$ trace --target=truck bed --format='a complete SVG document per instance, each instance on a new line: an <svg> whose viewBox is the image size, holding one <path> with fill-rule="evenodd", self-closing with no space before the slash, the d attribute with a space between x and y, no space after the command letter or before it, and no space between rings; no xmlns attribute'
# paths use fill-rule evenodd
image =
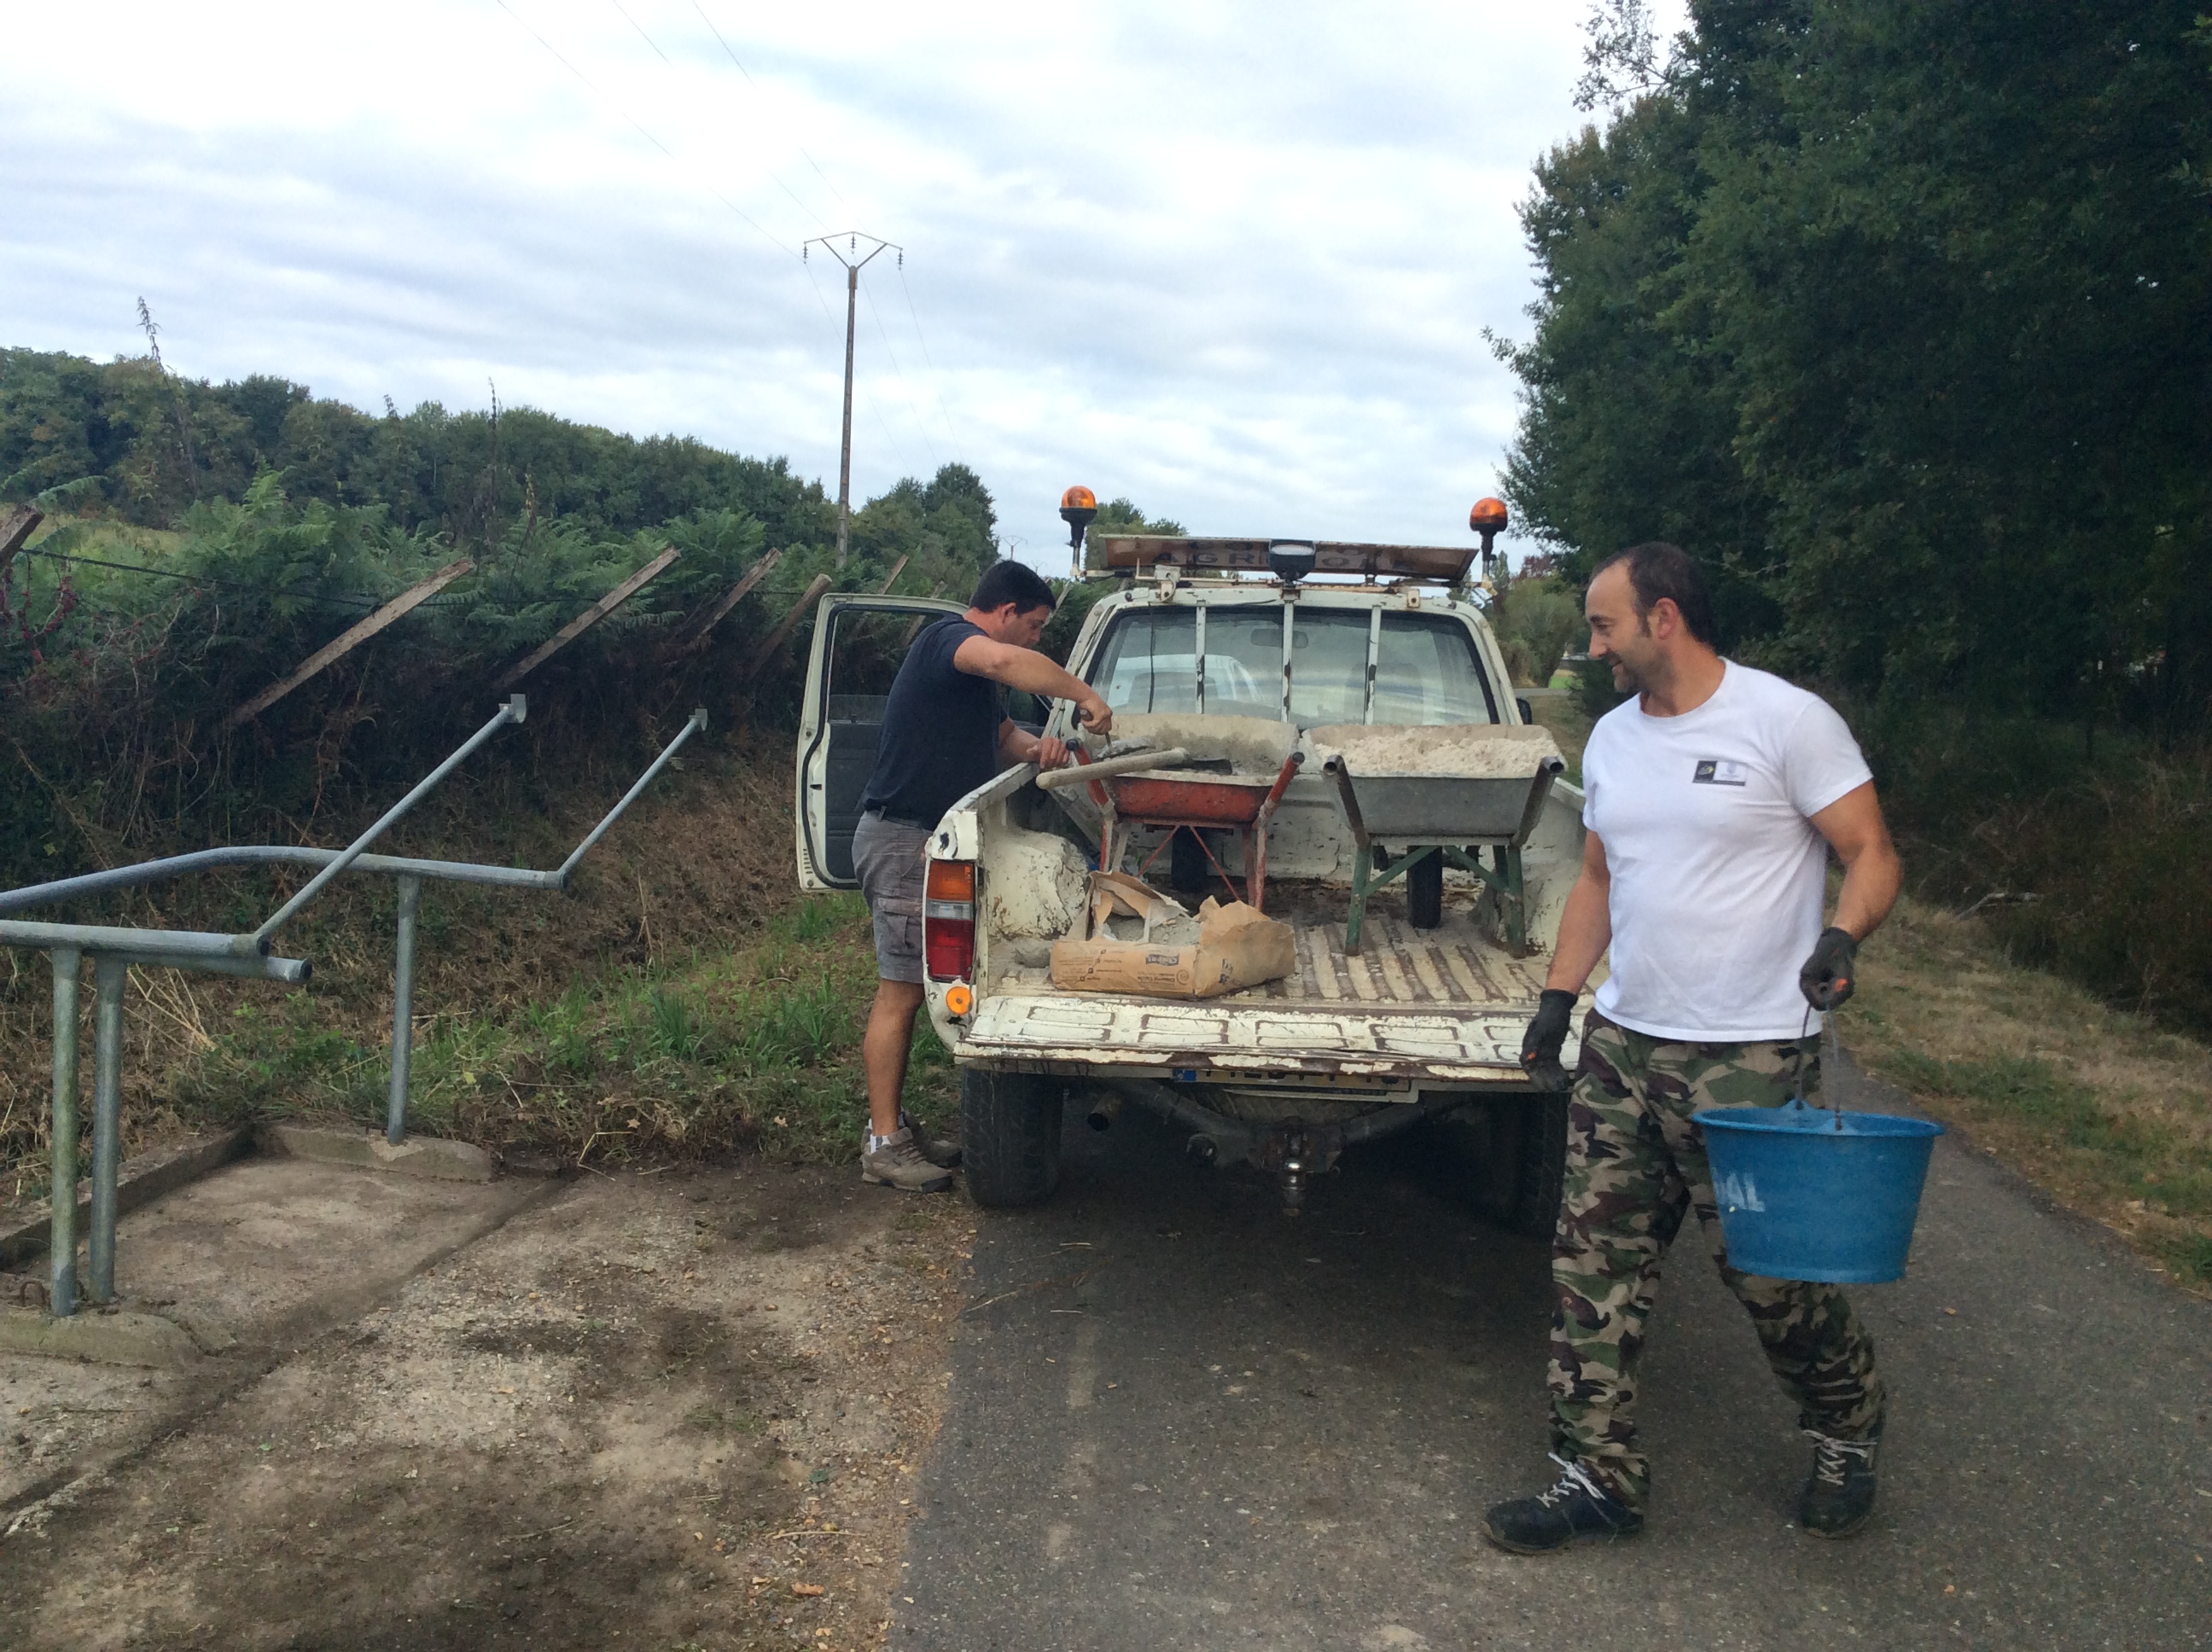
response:
<svg viewBox="0 0 2212 1652"><path fill-rule="evenodd" d="M1000 977L964 1032L956 1054L1055 1068L1173 1076L1201 1082L1305 1082L1339 1090L1523 1084L1519 1045L1542 987L1545 955L1516 960L1472 919L1472 896L1449 890L1443 926L1431 932L1412 930L1400 902L1387 893L1369 906L1361 953L1347 955L1343 945L1347 892L1339 884L1269 882L1268 915L1290 922L1297 932L1299 969L1291 976L1242 993L1188 1003L1133 995L1063 993L1053 987L1046 968L1019 968Z"/></svg>

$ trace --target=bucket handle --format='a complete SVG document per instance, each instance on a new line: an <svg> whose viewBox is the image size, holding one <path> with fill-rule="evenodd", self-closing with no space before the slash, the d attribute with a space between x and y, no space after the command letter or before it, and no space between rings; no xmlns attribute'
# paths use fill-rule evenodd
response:
<svg viewBox="0 0 2212 1652"><path fill-rule="evenodd" d="M1823 1034L1824 1088L1832 1099L1827 1102L1832 1115L1832 1129L1840 1133L1844 1129L1840 1049L1832 1010L1826 1015ZM1788 1105L1798 1110L1811 1110L1805 1095L1806 1042L1810 1036L1810 1021L1814 1011L1808 1003L1797 1045L1793 1095Z"/></svg>

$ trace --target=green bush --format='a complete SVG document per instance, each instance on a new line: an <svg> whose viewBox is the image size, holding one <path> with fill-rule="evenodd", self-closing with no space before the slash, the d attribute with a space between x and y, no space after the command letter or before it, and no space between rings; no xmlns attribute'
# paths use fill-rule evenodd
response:
<svg viewBox="0 0 2212 1652"><path fill-rule="evenodd" d="M2146 740L2108 733L2092 743L2080 728L2030 720L1983 717L1940 708L1880 710L1855 718L1917 889L1960 908L1982 901L1984 919L2018 960L2070 975L2116 1004L2199 1032L2212 1029L2212 1009L2203 984L2212 978L2212 753L2165 753Z"/></svg>

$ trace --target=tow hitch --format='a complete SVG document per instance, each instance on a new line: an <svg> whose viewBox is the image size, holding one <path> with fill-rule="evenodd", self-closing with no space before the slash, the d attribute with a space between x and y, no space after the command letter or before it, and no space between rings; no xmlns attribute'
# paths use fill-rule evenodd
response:
<svg viewBox="0 0 2212 1652"><path fill-rule="evenodd" d="M1302 1213L1310 1178L1334 1170L1344 1149L1393 1134L1456 1108L1465 1098L1444 1093L1409 1103L1390 1103L1338 1124L1316 1125L1297 1118L1264 1124L1231 1118L1198 1103L1159 1081L1133 1079L1112 1083L1108 1093L1192 1131L1185 1150L1195 1163L1225 1167L1244 1163L1276 1180L1286 1217ZM1094 1107L1090 1115L1093 1128L1110 1127L1112 1110Z"/></svg>

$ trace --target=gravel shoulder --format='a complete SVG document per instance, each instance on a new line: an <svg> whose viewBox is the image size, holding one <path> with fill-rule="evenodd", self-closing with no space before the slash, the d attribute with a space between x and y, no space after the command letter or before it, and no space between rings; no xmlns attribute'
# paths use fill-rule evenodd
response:
<svg viewBox="0 0 2212 1652"><path fill-rule="evenodd" d="M319 1330L280 1292L234 1292L224 1320L237 1350L184 1370L143 1372L0 1357L0 1643L14 1648L857 1647L878 1645L893 1599L917 1476L944 1406L944 1362L972 1213L953 1200L901 1199L862 1187L849 1169L744 1164L578 1179L436 1193L492 1212L491 1229L439 1259L431 1218L379 1226L347 1205L391 1214L394 1184L369 1172L319 1171L253 1159L179 1194L205 1207L193 1223L173 1201L126 1219L118 1247L125 1294L178 1314L218 1293L205 1265L212 1234L239 1274L281 1279L288 1255L384 1278ZM294 1248L295 1220L313 1230L312 1250Z"/></svg>

